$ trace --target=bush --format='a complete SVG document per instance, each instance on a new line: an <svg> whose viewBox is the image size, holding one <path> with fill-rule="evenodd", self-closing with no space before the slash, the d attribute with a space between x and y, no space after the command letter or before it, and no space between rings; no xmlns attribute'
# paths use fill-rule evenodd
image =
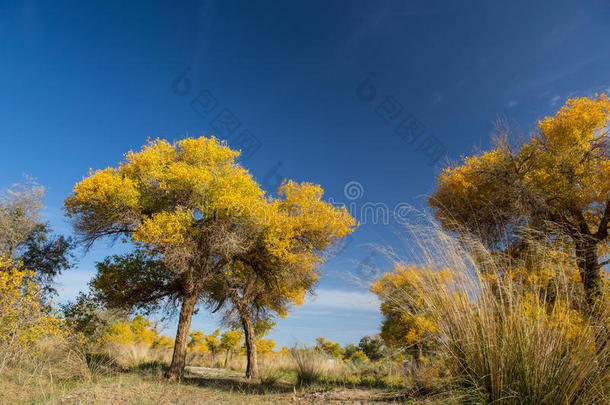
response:
<svg viewBox="0 0 610 405"><path fill-rule="evenodd" d="M68 334L68 329L51 306L45 303L43 294L39 286L33 281L34 273L22 268L22 266L0 252L0 373L6 365L15 364L25 358L40 355L40 344L46 340L55 338L64 339Z"/></svg>
<svg viewBox="0 0 610 405"><path fill-rule="evenodd" d="M297 384L302 385L309 385L319 381L325 374L327 367L328 358L313 348L295 348L290 351L296 366L297 380Z"/></svg>
<svg viewBox="0 0 610 405"><path fill-rule="evenodd" d="M259 374L260 379L260 383L264 386L272 386L276 384L280 380L282 376L282 372L280 369L272 367L261 367Z"/></svg>

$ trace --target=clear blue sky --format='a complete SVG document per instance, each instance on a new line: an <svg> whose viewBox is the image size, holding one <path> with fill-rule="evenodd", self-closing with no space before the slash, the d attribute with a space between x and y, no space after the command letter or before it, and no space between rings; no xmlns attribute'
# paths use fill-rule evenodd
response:
<svg viewBox="0 0 610 405"><path fill-rule="evenodd" d="M126 151L140 147L148 137L169 139L216 134L243 148L243 130L258 146L243 163L267 189L272 189L277 176L319 183L336 202L353 203L357 212L366 203L384 203L391 209L401 203L422 207L446 154L451 160L488 146L493 120L502 115L527 132L540 117L551 114L569 97L610 89L610 1L489 2L381 1L232 2L16 1L0 1L0 104L1 158L0 185L5 188L30 174L48 189L46 215L58 232L72 232L61 211L62 200L89 169L116 165ZM319 335L344 343L378 331L380 320L375 301L349 275L368 276L360 262L388 267L378 256L371 258L370 242L406 250L397 221L375 225L366 220L345 250L325 265L317 296L280 322L272 334L279 344L310 343ZM60 301L71 300L90 278L97 260L126 248L102 243L80 259L79 266L60 277ZM201 310L192 327L208 331L216 327L216 320ZM350 181L354 187L349 200L343 190ZM176 80L184 71L187 82Z"/></svg>

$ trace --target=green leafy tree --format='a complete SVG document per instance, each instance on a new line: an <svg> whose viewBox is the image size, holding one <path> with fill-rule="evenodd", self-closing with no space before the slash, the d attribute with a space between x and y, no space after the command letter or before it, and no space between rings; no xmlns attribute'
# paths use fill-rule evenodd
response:
<svg viewBox="0 0 610 405"><path fill-rule="evenodd" d="M370 336L365 336L360 339L358 346L362 352L366 355L366 357L372 361L376 361L380 359L384 356L384 346L383 341L380 335L376 335L372 337Z"/></svg>
<svg viewBox="0 0 610 405"><path fill-rule="evenodd" d="M119 320L128 318L128 314L124 311L108 308L103 305L89 294L85 294L81 292L74 302L69 302L61 306L62 313L64 318L73 331L79 334L84 338L84 342L90 351L94 351L99 350L102 337L108 334L112 324Z"/></svg>
<svg viewBox="0 0 610 405"><path fill-rule="evenodd" d="M347 360L351 359L351 358L355 352L359 350L358 346L354 345L353 343L349 343L344 346L344 349L343 358Z"/></svg>
<svg viewBox="0 0 610 405"><path fill-rule="evenodd" d="M24 267L34 272L37 284L42 287L44 292L53 294L57 292L53 285L53 280L57 275L73 266L74 262L73 252L75 245L71 238L53 234L48 222L42 221L42 212L44 197L44 188L35 184L31 179L24 185L15 185L4 192L0 199L0 251L18 262L22 263Z"/></svg>

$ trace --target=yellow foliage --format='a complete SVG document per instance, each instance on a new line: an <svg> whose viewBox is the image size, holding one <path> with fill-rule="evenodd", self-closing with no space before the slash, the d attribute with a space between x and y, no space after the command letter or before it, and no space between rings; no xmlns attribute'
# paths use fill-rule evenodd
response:
<svg viewBox="0 0 610 405"><path fill-rule="evenodd" d="M233 351L237 350L240 346L243 338L242 332L237 330L230 330L225 332L221 335L220 344L220 348L227 351Z"/></svg>
<svg viewBox="0 0 610 405"><path fill-rule="evenodd" d="M103 344L132 345L140 345L150 347L154 345L173 345L173 339L167 338L164 334L162 340L159 336L151 321L140 315L139 315L130 320L119 320L111 323L107 334L101 338Z"/></svg>
<svg viewBox="0 0 610 405"><path fill-rule="evenodd" d="M161 335L160 335L154 343L154 346L157 347L171 348L174 346L175 342L174 338L166 336L165 334Z"/></svg>
<svg viewBox="0 0 610 405"><path fill-rule="evenodd" d="M216 353L220 347L220 342L218 338L220 333L220 329L216 329L212 334L206 335L201 331L196 330L190 333L190 340L188 344L189 349L193 351L208 352Z"/></svg>
<svg viewBox="0 0 610 405"><path fill-rule="evenodd" d="M290 349L289 349L285 346L283 346L276 354L276 355L283 356L290 356L291 354Z"/></svg>
<svg viewBox="0 0 610 405"><path fill-rule="evenodd" d="M271 339L257 339L256 346L257 344L257 352L261 354L268 354L272 353L273 349L275 348L276 344L275 340Z"/></svg>
<svg viewBox="0 0 610 405"><path fill-rule="evenodd" d="M586 339L592 337L592 326L585 321L577 310L569 308L566 304L564 300L556 300L551 303L543 302L537 295L526 292L523 297L521 313L515 312L514 316L523 316L531 320L532 323L539 322L543 322L556 329L561 333L571 342L577 339Z"/></svg>
<svg viewBox="0 0 610 405"><path fill-rule="evenodd" d="M426 282L431 280L439 285L446 283L451 279L452 273L448 270L434 271L414 265L407 266L396 265L393 272L385 274L371 286L370 290L381 299L381 310L385 317L381 335L387 344L403 348L421 342L436 331L437 326L429 310L424 293L429 286ZM427 277L422 277L421 272L428 272Z"/></svg>
<svg viewBox="0 0 610 405"><path fill-rule="evenodd" d="M312 289L319 277L317 270L324 260L323 252L330 245L354 230L356 223L345 207L338 208L322 200L323 190L320 186L308 183L284 182L278 192L279 198L267 196L248 171L235 162L240 152L233 151L223 142L211 136L171 143L159 139L150 141L138 151L129 151L118 167L92 172L76 185L64 204L67 215L74 220L74 228L90 241L110 235L121 235L132 239L140 249L162 259L176 275L175 280L184 290L199 294L207 293L219 302L232 302L239 294L231 297L230 301L214 295L256 284L243 297L248 297L249 302L241 302L242 306L264 307L286 317L290 305L302 305L306 293ZM130 335L133 331L132 325L117 324L108 339L123 342L141 339ZM228 332L221 339L220 345L226 350L237 338ZM192 347L209 348L215 342L193 341ZM200 278L215 278L215 283L200 283ZM229 284L231 288L216 288L221 283ZM265 277L260 277L259 271L265 271Z"/></svg>
<svg viewBox="0 0 610 405"><path fill-rule="evenodd" d="M592 249L601 259L610 253L609 235L605 232L597 233L604 222L604 211L610 203L610 158L608 147L610 116L610 96L597 94L594 98L571 98L557 113L538 122L538 133L514 151L502 143L491 151L464 158L462 164L445 169L438 178L438 188L429 201L444 229L463 231L480 236L488 247L496 246L507 254L511 253L507 245L518 247L526 245L509 239L523 238L518 232L532 229L544 233L565 254L583 264ZM554 276L552 270L531 268L536 272L527 274L521 269L513 269L513 276L519 276L524 283L544 283ZM590 268L580 270L591 286L598 281L598 274L594 274ZM589 244L595 242L595 246L576 246L581 238ZM575 281L579 275L572 275Z"/></svg>
<svg viewBox="0 0 610 405"><path fill-rule="evenodd" d="M37 344L48 337L67 337L69 330L65 323L49 305L44 303L43 297L40 287L33 281L34 273L23 268L20 263L16 263L4 254L0 252L0 349L6 353L11 353L16 356L27 353L34 354L37 350Z"/></svg>

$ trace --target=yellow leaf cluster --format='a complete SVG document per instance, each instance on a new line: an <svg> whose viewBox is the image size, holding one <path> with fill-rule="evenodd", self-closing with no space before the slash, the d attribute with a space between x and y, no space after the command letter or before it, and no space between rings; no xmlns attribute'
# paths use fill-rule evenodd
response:
<svg viewBox="0 0 610 405"><path fill-rule="evenodd" d="M319 278L317 270L324 260L323 250L355 229L356 223L344 207L338 208L322 200L324 190L318 185L285 181L278 191L278 197L267 196L248 171L234 160L240 155L215 137L189 138L173 143L158 139L150 141L138 151L129 151L118 167L92 172L77 185L65 202L66 213L74 220L75 228L91 240L111 234L121 233L140 245L143 249L172 258L173 262L188 263L184 267L198 270L222 258L229 268L224 270L247 286L252 267L234 259L243 255L253 245L266 267L284 273L275 275L279 285L258 301L284 317L287 313L287 302L297 305L303 304L306 293Z"/></svg>
<svg viewBox="0 0 610 405"><path fill-rule="evenodd" d="M144 219L139 227L137 227L133 235L134 240L138 242L153 244L162 244L183 243L186 239L191 227L193 219L193 212L189 210L180 209L170 212L163 211L152 215Z"/></svg>
<svg viewBox="0 0 610 405"><path fill-rule="evenodd" d="M563 300L557 300L550 304L541 300L531 293L525 293L521 307L522 312L517 312L512 316L523 316L530 320L531 324L544 323L549 325L560 332L568 341L572 342L578 339L585 339L593 334L592 326L585 321L577 310L568 307Z"/></svg>
<svg viewBox="0 0 610 405"><path fill-rule="evenodd" d="M155 346L173 346L173 339L169 338L165 335L159 336L157 331L152 322L143 316L139 315L130 320L119 320L110 324L108 332L101 338L101 344L128 345L140 345L148 347Z"/></svg>
<svg viewBox="0 0 610 405"><path fill-rule="evenodd" d="M257 344L257 352L261 354L271 354L273 350L276 346L276 344L275 340L271 339L264 339L260 338L262 339L257 339L256 346Z"/></svg>
<svg viewBox="0 0 610 405"><path fill-rule="evenodd" d="M37 343L48 337L65 337L69 334L69 330L64 321L49 305L44 303L40 287L33 281L34 273L26 269L4 254L0 252L0 346L5 350L19 355L27 353L34 354L37 350Z"/></svg>
<svg viewBox="0 0 610 405"><path fill-rule="evenodd" d="M422 340L435 333L437 326L432 317L426 297L425 292L427 288L438 288L447 284L453 278L453 273L447 269L435 271L415 265L396 265L393 272L386 273L371 286L370 290L379 297L381 304L381 311L385 317L381 334L385 342L398 347L407 347Z"/></svg>
<svg viewBox="0 0 610 405"><path fill-rule="evenodd" d="M202 332L197 330L193 331L190 335L190 339L188 345L189 350L193 351L208 352L216 352L220 346L220 342L218 338L220 333L220 329L216 329L212 334L207 335Z"/></svg>

